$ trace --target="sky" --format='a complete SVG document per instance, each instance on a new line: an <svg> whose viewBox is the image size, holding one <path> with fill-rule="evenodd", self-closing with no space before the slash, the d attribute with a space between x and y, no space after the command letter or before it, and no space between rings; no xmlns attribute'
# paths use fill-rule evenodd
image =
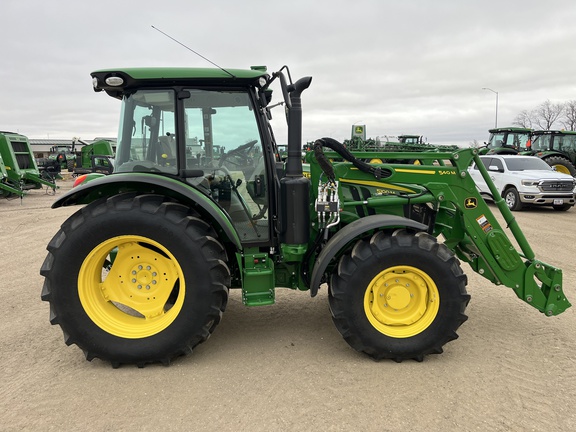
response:
<svg viewBox="0 0 576 432"><path fill-rule="evenodd" d="M83 1L73 0L2 0L0 7L3 34L0 40L0 130L18 132L31 138L86 139L116 136L121 102L92 90L90 72L98 69L147 66L210 67L209 63L154 29L152 25L224 68L248 68L252 65L266 65L271 73L288 64L293 79L312 75L312 86L302 94L304 142L327 136L340 140L349 139L352 124L365 124L368 138L413 134L423 135L430 143L467 145L487 141L489 128L510 125L522 110L530 110L546 100L559 104L576 98L576 2L569 0L531 2L512 0L314 0L241 0ZM281 107L273 111L277 142L287 142Z"/></svg>

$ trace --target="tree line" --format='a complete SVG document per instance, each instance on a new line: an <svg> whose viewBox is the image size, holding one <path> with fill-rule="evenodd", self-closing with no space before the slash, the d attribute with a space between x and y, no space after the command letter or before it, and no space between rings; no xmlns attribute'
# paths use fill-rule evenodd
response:
<svg viewBox="0 0 576 432"><path fill-rule="evenodd" d="M562 103L553 103L549 100L547 100L531 110L524 110L519 113L514 120L512 124L522 127L540 130L551 130L554 126L560 124L564 130L576 131L576 100L572 100ZM556 129L560 128L556 126Z"/></svg>

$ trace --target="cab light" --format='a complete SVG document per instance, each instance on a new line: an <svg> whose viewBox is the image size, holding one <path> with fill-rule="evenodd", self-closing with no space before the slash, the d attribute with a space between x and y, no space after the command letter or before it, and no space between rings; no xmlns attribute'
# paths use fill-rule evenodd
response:
<svg viewBox="0 0 576 432"><path fill-rule="evenodd" d="M120 86L125 83L124 82L123 78L116 76L110 76L105 79L105 81L107 85L117 87L115 86Z"/></svg>

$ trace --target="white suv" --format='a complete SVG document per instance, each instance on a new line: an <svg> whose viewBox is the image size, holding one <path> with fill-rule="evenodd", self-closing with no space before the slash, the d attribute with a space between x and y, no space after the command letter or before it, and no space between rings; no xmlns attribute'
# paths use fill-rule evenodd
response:
<svg viewBox="0 0 576 432"><path fill-rule="evenodd" d="M574 206L576 181L572 176L555 171L545 161L533 156L507 155L486 155L480 157L498 191L510 209L514 211L519 210L528 205L547 206L552 206L555 210L564 211ZM481 194L485 197L493 199L488 187L476 165L472 164L468 171L475 182Z"/></svg>

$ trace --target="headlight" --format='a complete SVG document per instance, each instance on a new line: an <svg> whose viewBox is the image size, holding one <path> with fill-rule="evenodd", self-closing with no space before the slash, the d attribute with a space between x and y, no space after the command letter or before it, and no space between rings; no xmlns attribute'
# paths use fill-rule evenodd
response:
<svg viewBox="0 0 576 432"><path fill-rule="evenodd" d="M537 187L539 184L539 180L523 180L521 181L522 185L526 186L530 186Z"/></svg>

